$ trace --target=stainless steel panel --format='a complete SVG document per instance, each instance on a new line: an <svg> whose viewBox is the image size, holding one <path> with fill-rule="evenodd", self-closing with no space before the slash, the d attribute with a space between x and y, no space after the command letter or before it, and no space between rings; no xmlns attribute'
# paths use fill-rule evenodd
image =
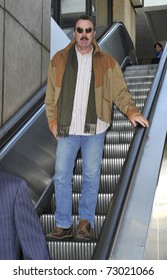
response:
<svg viewBox="0 0 167 280"><path fill-rule="evenodd" d="M159 179L157 187L154 201L152 214L151 219L146 246L144 255L144 259L149 260L147 259L154 260L167 260L167 184L167 138L166 140L165 147L162 161Z"/></svg>

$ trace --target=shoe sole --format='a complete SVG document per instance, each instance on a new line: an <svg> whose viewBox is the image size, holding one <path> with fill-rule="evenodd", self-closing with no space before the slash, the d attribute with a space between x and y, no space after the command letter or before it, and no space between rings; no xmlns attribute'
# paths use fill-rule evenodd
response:
<svg viewBox="0 0 167 280"><path fill-rule="evenodd" d="M79 237L75 236L74 239L76 241L90 241L91 240L90 236L89 238L85 237Z"/></svg>
<svg viewBox="0 0 167 280"><path fill-rule="evenodd" d="M59 238L52 235L47 235L46 238L47 241L51 241L58 240L58 241L63 240L61 241L66 240L72 239L73 236L72 235L70 236L66 236Z"/></svg>

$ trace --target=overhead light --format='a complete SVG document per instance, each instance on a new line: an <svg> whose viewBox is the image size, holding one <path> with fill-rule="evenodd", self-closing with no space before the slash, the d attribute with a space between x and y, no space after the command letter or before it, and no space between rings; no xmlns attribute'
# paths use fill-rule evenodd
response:
<svg viewBox="0 0 167 280"><path fill-rule="evenodd" d="M131 0L133 7L138 8L139 8L144 6L144 0Z"/></svg>

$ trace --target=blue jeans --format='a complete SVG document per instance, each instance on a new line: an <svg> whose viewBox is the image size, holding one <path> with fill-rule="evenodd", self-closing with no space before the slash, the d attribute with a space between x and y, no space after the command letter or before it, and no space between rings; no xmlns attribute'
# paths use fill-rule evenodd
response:
<svg viewBox="0 0 167 280"><path fill-rule="evenodd" d="M92 227L94 226L94 219L100 180L101 164L103 152L105 133L95 135L87 136L70 135L67 137L61 137L58 141L57 145L56 156L55 173L54 180L56 203L56 209L55 213L56 225L63 228L69 228L73 224L72 209L72 183L73 171L76 157L79 150L81 147L82 159L82 184L81 195L78 208L79 219L83 219L89 221Z"/></svg>

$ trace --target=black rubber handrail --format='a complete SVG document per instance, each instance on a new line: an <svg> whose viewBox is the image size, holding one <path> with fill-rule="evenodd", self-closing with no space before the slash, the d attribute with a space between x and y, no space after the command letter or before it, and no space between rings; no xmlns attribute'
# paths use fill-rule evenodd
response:
<svg viewBox="0 0 167 280"><path fill-rule="evenodd" d="M31 117L43 104L46 90L46 85L43 85L32 98L24 105L22 107L5 125L0 128L0 151L5 145L17 132Z"/></svg>

